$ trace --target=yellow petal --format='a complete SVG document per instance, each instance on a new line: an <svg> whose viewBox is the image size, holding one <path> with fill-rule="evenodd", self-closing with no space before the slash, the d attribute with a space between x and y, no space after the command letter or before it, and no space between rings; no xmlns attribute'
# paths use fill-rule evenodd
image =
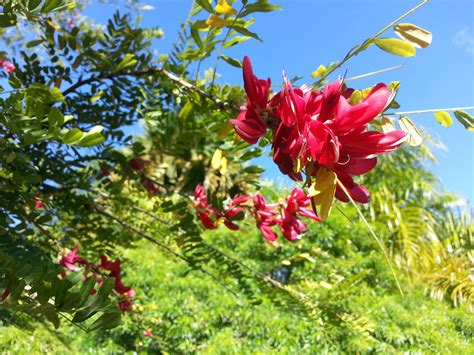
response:
<svg viewBox="0 0 474 355"><path fill-rule="evenodd" d="M313 71L311 75L313 78L317 78L324 74L325 73L327 69L324 65L320 65L317 70Z"/></svg>
<svg viewBox="0 0 474 355"><path fill-rule="evenodd" d="M221 28L227 25L227 21L224 19L212 13L206 22L207 25L213 27Z"/></svg>
<svg viewBox="0 0 474 355"><path fill-rule="evenodd" d="M308 190L308 196L312 197L313 201L316 205L320 206L320 216L323 220L327 218L331 209L335 194L336 188L336 174L324 167L320 167L316 175L316 180L312 186Z"/></svg>
<svg viewBox="0 0 474 355"><path fill-rule="evenodd" d="M227 170L227 164L228 162L226 158L224 157L221 159L219 172L223 175L226 174Z"/></svg>
<svg viewBox="0 0 474 355"><path fill-rule="evenodd" d="M358 90L354 90L349 100L349 104L351 105L355 105L359 104L362 100L362 92Z"/></svg>
<svg viewBox="0 0 474 355"><path fill-rule="evenodd" d="M222 152L220 149L217 149L214 153L212 158L211 161L211 165L213 169L218 170L220 167L221 166Z"/></svg>
<svg viewBox="0 0 474 355"><path fill-rule="evenodd" d="M227 2L226 0L219 0L217 5L215 7L215 11L220 14L223 14L227 16L233 15L237 13L237 11L230 6Z"/></svg>

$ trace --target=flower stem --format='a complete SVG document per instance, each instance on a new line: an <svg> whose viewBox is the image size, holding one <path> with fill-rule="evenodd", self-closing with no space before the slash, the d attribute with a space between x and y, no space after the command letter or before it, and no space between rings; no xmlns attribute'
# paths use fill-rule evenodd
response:
<svg viewBox="0 0 474 355"><path fill-rule="evenodd" d="M397 276L395 270L387 253L381 241L378 237L357 205L350 195L348 191L345 186L341 183L339 179L336 178L337 184L343 191L349 199L355 208L361 219L368 229L370 233L375 240L379 246L383 254L386 259L398 289L402 297L404 297L404 293L402 289Z"/></svg>

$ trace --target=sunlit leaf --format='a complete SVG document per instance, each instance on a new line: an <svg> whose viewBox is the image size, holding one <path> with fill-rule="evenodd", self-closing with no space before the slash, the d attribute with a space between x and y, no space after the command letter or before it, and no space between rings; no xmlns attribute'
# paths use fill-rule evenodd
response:
<svg viewBox="0 0 474 355"><path fill-rule="evenodd" d="M244 17L252 13L257 12L270 12L275 10L279 10L283 9L279 6L270 4L267 0L258 0L256 3L250 4L246 6L244 11L242 12L241 16Z"/></svg>
<svg viewBox="0 0 474 355"><path fill-rule="evenodd" d="M237 59L231 58L227 56L223 55L221 55L221 58L226 62L232 66L236 67L237 68L242 68L242 62Z"/></svg>
<svg viewBox="0 0 474 355"><path fill-rule="evenodd" d="M466 129L470 131L474 131L474 117L466 112L460 110L456 110L455 112L454 110L454 114L457 119Z"/></svg>
<svg viewBox="0 0 474 355"><path fill-rule="evenodd" d="M400 56L404 57L408 57L415 56L416 50L414 46L408 42L399 39L391 38L377 38L374 42L379 48L389 53Z"/></svg>
<svg viewBox="0 0 474 355"><path fill-rule="evenodd" d="M408 135L408 141L409 145L414 146L420 146L423 141L423 137L421 133L414 123L411 119L405 116L402 116L399 121L400 126L402 130L406 132Z"/></svg>
<svg viewBox="0 0 474 355"><path fill-rule="evenodd" d="M442 125L446 127L450 127L452 125L453 121L452 117L451 116L448 112L444 111L436 111L434 114L435 117L438 122Z"/></svg>

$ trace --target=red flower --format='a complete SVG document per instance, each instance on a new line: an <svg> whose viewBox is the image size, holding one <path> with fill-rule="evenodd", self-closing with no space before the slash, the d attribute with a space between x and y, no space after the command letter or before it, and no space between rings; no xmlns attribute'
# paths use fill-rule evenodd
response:
<svg viewBox="0 0 474 355"><path fill-rule="evenodd" d="M147 337L152 337L152 333L151 330L145 330L144 332L144 336Z"/></svg>
<svg viewBox="0 0 474 355"><path fill-rule="evenodd" d="M233 124L235 129L237 133L242 139L251 144L255 144L260 137L264 136L266 131L266 127L265 123L259 114L252 108L242 108L239 114L236 119L231 119L229 123Z"/></svg>
<svg viewBox="0 0 474 355"><path fill-rule="evenodd" d="M134 158L129 161L129 165L132 170L137 171L142 171L145 166L149 163L149 161L144 159L138 158Z"/></svg>
<svg viewBox="0 0 474 355"><path fill-rule="evenodd" d="M119 275L115 277L115 283L114 290L119 293L122 294L126 294L130 292L131 290L131 288L127 286L125 286L122 282L121 276Z"/></svg>
<svg viewBox="0 0 474 355"><path fill-rule="evenodd" d="M322 221L311 209L307 208L311 202L310 198L301 190L294 188L286 199L283 208L282 217L278 219L278 224L283 235L288 241L296 241L307 229L306 225L299 219L299 215L318 221Z"/></svg>
<svg viewBox="0 0 474 355"><path fill-rule="evenodd" d="M3 301L11 294L11 290L10 289L6 289L2 294L1 298L0 296L1 301Z"/></svg>
<svg viewBox="0 0 474 355"><path fill-rule="evenodd" d="M252 66L249 58L245 55L243 62L243 70L244 86L247 96L247 105L242 107L240 112L236 119L231 119L230 121L234 126L237 133L242 139L251 144L256 143L260 137L264 136L267 128L265 121L261 116L267 114L268 99L271 82L269 78L266 80L258 79L253 73Z"/></svg>
<svg viewBox="0 0 474 355"><path fill-rule="evenodd" d="M118 303L120 310L124 312L129 311L132 309L133 301L131 300L125 299L127 300L123 300Z"/></svg>
<svg viewBox="0 0 474 355"><path fill-rule="evenodd" d="M158 195L160 191L159 190L155 183L150 179L146 177L145 177L141 179L142 186L147 190L149 194L153 196Z"/></svg>
<svg viewBox="0 0 474 355"><path fill-rule="evenodd" d="M98 266L98 268L101 268L110 271L109 277L110 276L115 277L119 276L119 275L121 271L121 261L119 260L113 261L109 261L107 257L108 256L102 255L100 257L101 262Z"/></svg>
<svg viewBox="0 0 474 355"><path fill-rule="evenodd" d="M35 203L35 209L39 209L45 206L45 203L42 201L35 198L33 198L33 200Z"/></svg>
<svg viewBox="0 0 474 355"><path fill-rule="evenodd" d="M247 107L252 108L258 112L265 111L267 107L270 85L271 87L271 82L270 77L266 80L259 79L254 75L250 59L246 55L243 60L243 68L244 88L246 92L247 96Z"/></svg>

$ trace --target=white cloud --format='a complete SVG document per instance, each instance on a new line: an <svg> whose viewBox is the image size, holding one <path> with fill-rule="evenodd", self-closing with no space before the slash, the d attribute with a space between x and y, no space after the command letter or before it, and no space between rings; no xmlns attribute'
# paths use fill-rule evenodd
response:
<svg viewBox="0 0 474 355"><path fill-rule="evenodd" d="M460 30L458 31L453 38L453 43L456 45L464 47L466 51L474 55L474 35L467 26Z"/></svg>

